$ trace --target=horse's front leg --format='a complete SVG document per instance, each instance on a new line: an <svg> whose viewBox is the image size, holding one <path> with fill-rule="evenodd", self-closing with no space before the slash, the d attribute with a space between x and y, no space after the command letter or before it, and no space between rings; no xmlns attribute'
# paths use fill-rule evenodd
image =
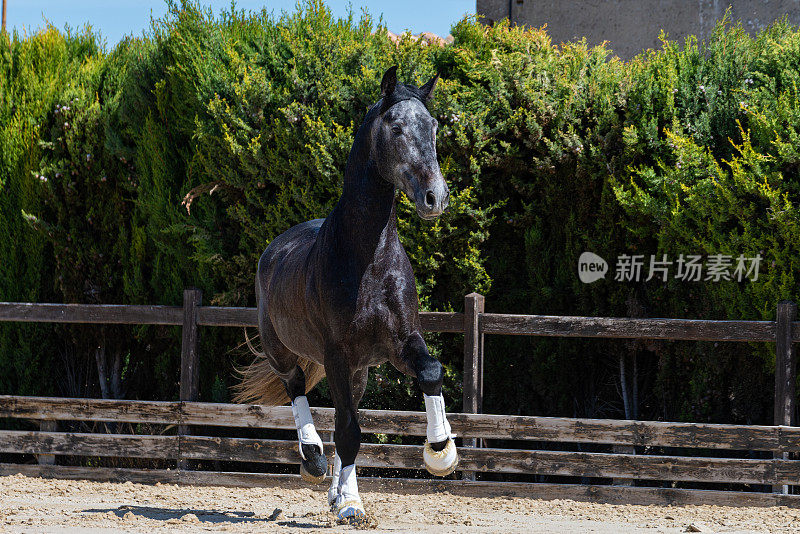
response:
<svg viewBox="0 0 800 534"><path fill-rule="evenodd" d="M427 470L433 475L444 476L451 474L457 467L459 459L450 426L445 414L445 404L442 392L443 369L441 363L430 355L426 345L420 334L416 332L407 338L400 354L399 369L416 377L424 398L427 418L426 441L423 451L423 459Z"/></svg>
<svg viewBox="0 0 800 534"><path fill-rule="evenodd" d="M357 410L366 388L368 373L368 368L356 370L353 374L352 385L352 392L354 407ZM328 491L328 503L333 508L339 495L339 483L342 465L338 452L336 452L334 458L331 484Z"/></svg>
<svg viewBox="0 0 800 534"><path fill-rule="evenodd" d="M325 368L332 399L335 407L335 429L334 438L336 446L336 455L334 461L334 482L336 489L329 490L329 501L339 521L354 524L365 522L366 516L358 490L356 476L355 461L360 448L361 432L358 422L357 404L353 394L353 375L343 358L332 355L326 355Z"/></svg>

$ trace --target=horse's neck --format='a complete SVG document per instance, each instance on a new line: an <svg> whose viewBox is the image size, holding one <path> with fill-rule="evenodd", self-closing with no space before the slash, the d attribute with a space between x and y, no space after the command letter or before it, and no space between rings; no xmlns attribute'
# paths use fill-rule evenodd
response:
<svg viewBox="0 0 800 534"><path fill-rule="evenodd" d="M374 263L379 256L380 251L399 243L396 229L395 196L394 186L381 178L375 169L369 162L360 163L349 161L346 173L343 193L334 211L334 222L332 229L336 243L343 248L342 254L351 254L361 268Z"/></svg>

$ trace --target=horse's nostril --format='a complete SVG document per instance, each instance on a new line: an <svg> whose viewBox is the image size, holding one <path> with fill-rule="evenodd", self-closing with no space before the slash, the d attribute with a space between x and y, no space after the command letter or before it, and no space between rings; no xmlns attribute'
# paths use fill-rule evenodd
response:
<svg viewBox="0 0 800 534"><path fill-rule="evenodd" d="M435 205L436 199L435 195L432 190L428 190L426 194L425 199L426 207L431 208Z"/></svg>

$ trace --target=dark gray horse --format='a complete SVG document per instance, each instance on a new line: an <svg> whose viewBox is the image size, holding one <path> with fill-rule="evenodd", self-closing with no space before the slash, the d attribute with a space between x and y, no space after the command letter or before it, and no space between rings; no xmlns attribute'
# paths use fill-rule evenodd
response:
<svg viewBox="0 0 800 534"><path fill-rule="evenodd" d="M299 224L274 239L260 258L256 279L259 327L264 352L245 371L237 400L253 400L266 404L291 401L298 433L302 475L307 481L323 482L327 465L321 440L314 427L305 393L326 374L335 408L335 455L333 480L327 497L341 521L361 521L365 517L356 482L355 463L361 439L357 408L366 387L368 368L389 361L400 371L416 378L424 395L428 420L427 439L422 455L429 472L442 476L452 473L459 460L444 410L441 363L431 357L422 336L418 313L418 299L412 267L396 233L395 192L398 187L414 202L419 216L427 221L441 215L449 203L449 191L438 164L435 143L437 123L426 108L439 76L419 88L397 83L395 66L385 72L381 84L382 97L368 112L356 135L346 166L342 197L328 217Z"/></svg>

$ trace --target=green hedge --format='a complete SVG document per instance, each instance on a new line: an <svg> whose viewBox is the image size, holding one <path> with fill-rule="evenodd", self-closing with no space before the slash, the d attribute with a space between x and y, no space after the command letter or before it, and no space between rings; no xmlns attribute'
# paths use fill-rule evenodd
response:
<svg viewBox="0 0 800 534"><path fill-rule="evenodd" d="M434 223L419 220L406 197L399 196L400 233L416 272L423 307L436 310L460 310L466 292L483 292L490 311L543 314L773 319L779 298L798 298L798 74L800 31L781 21L752 39L740 27L722 23L706 44L669 42L626 63L612 57L609 49L576 43L554 46L545 32L463 20L453 27L454 44L441 47L403 38L397 46L369 16L337 20L317 1L281 18L234 10L215 15L188 1L171 7L144 38L128 38L109 51L90 30L66 35L52 28L24 39L16 35L0 38L0 226L11 230L0 235L0 300L180 304L183 287L202 287L206 303L253 306L252 282L258 256L270 240L294 224L326 214L336 202L353 133L377 95L381 73L397 63L401 79L419 83L438 71L443 76L430 110L440 121L439 158L452 192L450 211ZM650 343L491 337L487 339L485 409L491 412L614 417L623 415L618 364L625 361L640 418L770 422L773 348L760 344ZM177 397L179 332L163 328L63 328L3 326L0 335L0 392L39 393L66 390L61 378L84 368L85 379L76 394L100 395L95 358L99 346L109 375L104 394L167 399ZM621 254L743 254L764 257L757 282L614 282L614 260ZM204 400L227 401L235 364L247 362L241 330L203 329L201 394ZM420 408L420 398L412 382L385 365L372 374L364 404L371 407ZM460 406L461 339L443 334L428 340L446 367L446 391L454 409ZM607 259L613 272L589 286L577 277L577 257L587 249ZM316 402L326 402L324 382Z"/></svg>

